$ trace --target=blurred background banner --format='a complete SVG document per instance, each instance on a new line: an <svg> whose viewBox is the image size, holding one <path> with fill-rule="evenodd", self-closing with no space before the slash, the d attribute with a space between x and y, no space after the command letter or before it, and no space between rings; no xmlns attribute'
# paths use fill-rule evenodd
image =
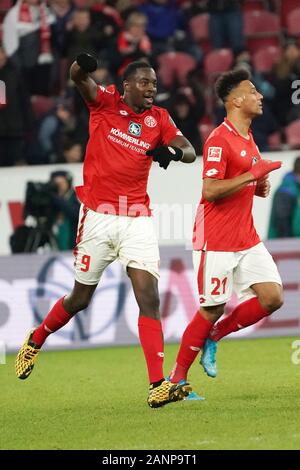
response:
<svg viewBox="0 0 300 470"><path fill-rule="evenodd" d="M41 321L58 298L71 291L73 284L73 255L68 252L64 254L26 254L10 256L1 256L0 261L0 340L8 351L18 349L24 338L24 333ZM78 315L60 331L48 338L46 348L68 348L106 346L125 344L138 344L137 323L138 311L130 283L125 272L119 263L113 263L104 273L90 306ZM159 283L164 334L166 342L178 341L198 305L196 281L192 265L192 253L183 246L163 247L161 249L161 278ZM277 264L284 283L285 295L285 305L268 319L232 335L232 337L264 337L288 335L300 335L299 305L300 301L300 239L271 240L267 245ZM234 296L227 306L227 313L238 302Z"/></svg>
<svg viewBox="0 0 300 470"><path fill-rule="evenodd" d="M200 200L202 185L201 175L202 169L202 159L198 159L191 165L181 165L171 164L167 173L162 171L158 166L153 165L150 174L148 189L153 209L154 221L160 245L185 245L189 246L191 242L195 211ZM23 225L23 213L27 183L31 181L48 183L51 173L60 170L66 170L73 178L74 186L82 184L82 164L70 164L68 165L49 165L28 167L2 168L0 174L0 225L1 229L0 242L0 256L11 253L9 238L18 226ZM266 239L268 231L269 218L272 202L272 196L282 180L284 175L292 170L294 159L299 152L286 151L279 154L273 153L264 154L264 158L283 161L282 168L270 174L270 180L272 187L270 196L265 199L255 197L253 214L256 228L262 239Z"/></svg>

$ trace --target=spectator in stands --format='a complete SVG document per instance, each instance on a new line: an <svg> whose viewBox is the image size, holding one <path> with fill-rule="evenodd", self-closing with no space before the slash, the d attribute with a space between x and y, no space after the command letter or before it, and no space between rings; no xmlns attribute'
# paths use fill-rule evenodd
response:
<svg viewBox="0 0 300 470"><path fill-rule="evenodd" d="M172 50L173 48L171 43L172 39L175 35L176 31L183 30L183 17L179 7L176 4L176 0L150 0L148 3L142 4L139 8L140 11L145 14L148 20L147 28L147 32L152 42L154 54L155 55Z"/></svg>
<svg viewBox="0 0 300 470"><path fill-rule="evenodd" d="M99 58L109 63L113 57L113 52L116 45L116 39L120 30L123 28L123 20L117 10L110 5L107 5L105 0L90 0L91 21L96 30L101 33L99 48Z"/></svg>
<svg viewBox="0 0 300 470"><path fill-rule="evenodd" d="M297 157L294 162L294 166L293 171L286 174L283 179L280 186L276 191L273 200L269 229L268 238L300 237L300 157Z"/></svg>
<svg viewBox="0 0 300 470"><path fill-rule="evenodd" d="M83 51L97 56L102 36L102 32L97 30L91 23L91 14L89 8L84 8L80 9L76 9L73 13L72 19L68 26L68 31L66 35L66 48L65 55L71 63L77 55Z"/></svg>
<svg viewBox="0 0 300 470"><path fill-rule="evenodd" d="M215 49L226 48L231 48L236 55L238 53L244 49L243 22L243 17L241 7L243 0L208 0L207 5L208 12L210 13L209 22L210 41Z"/></svg>
<svg viewBox="0 0 300 470"><path fill-rule="evenodd" d="M2 45L0 43L0 79L5 83L6 89L6 104L0 106L0 166L10 166L17 164L24 163L25 157L25 135L31 128L33 122L33 118L29 95L24 81L16 68L7 57Z"/></svg>
<svg viewBox="0 0 300 470"><path fill-rule="evenodd" d="M48 163L55 163L58 161L63 149L63 143L66 136L74 135L76 132L76 117L72 112L72 108L68 102L60 101L52 112L44 117L40 124L37 137L40 150L40 154L41 162Z"/></svg>
<svg viewBox="0 0 300 470"><path fill-rule="evenodd" d="M100 62L95 72L92 73L92 76L96 83L103 86L107 87L113 83L113 79L108 68L103 62Z"/></svg>
<svg viewBox="0 0 300 470"><path fill-rule="evenodd" d="M74 141L70 140L66 140L64 143L62 159L61 163L81 163L83 160L83 147L81 143L79 142Z"/></svg>
<svg viewBox="0 0 300 470"><path fill-rule="evenodd" d="M137 1L127 0L115 0L114 5L117 10L120 14L122 18L126 20L129 15L134 11L136 11L136 8L144 1L139 2L138 0Z"/></svg>
<svg viewBox="0 0 300 470"><path fill-rule="evenodd" d="M188 21L193 17L200 14L207 13L207 0L195 0L193 1L185 1L181 2L181 8L183 9L185 18Z"/></svg>
<svg viewBox="0 0 300 470"><path fill-rule="evenodd" d="M300 80L300 48L293 40L289 40L285 46L282 56L274 67L271 77L272 83L275 89L275 96L272 104L274 113L283 127L295 119L300 118L300 113L299 106L294 106L291 99L292 91L292 84L294 80Z"/></svg>
<svg viewBox="0 0 300 470"><path fill-rule="evenodd" d="M104 48L106 48L110 45L110 41L114 39L122 28L123 26L123 20L119 12L114 8L110 5L107 5L105 0L90 0L90 4L92 24L95 26L97 30L102 32L102 38L101 43Z"/></svg>
<svg viewBox="0 0 300 470"><path fill-rule="evenodd" d="M56 211L56 217L53 230L56 238L59 250L68 250L73 249L76 244L76 239L79 211L80 205L75 192L72 182L72 177L69 172L63 171L57 171L52 173L50 179L55 189L52 196L52 200L53 206Z"/></svg>
<svg viewBox="0 0 300 470"><path fill-rule="evenodd" d="M49 78L53 63L53 58L51 40L51 26L55 20L54 16L47 7L45 2L41 0L19 0L8 12L4 19L3 26L3 44L7 55L20 70L31 94L45 95L49 94L51 84Z"/></svg>
<svg viewBox="0 0 300 470"><path fill-rule="evenodd" d="M250 52L247 50L243 50L236 56L233 68L244 68L249 71L250 74L255 85L263 95L265 100L272 100L275 95L275 89L267 78L263 75L255 70L251 58Z"/></svg>
<svg viewBox="0 0 300 470"><path fill-rule="evenodd" d="M64 54L66 45L65 44L66 39L67 27L68 23L70 22L75 8L73 2L70 0L51 0L50 4L51 10L55 16L56 21L53 26L53 41L56 51L60 57Z"/></svg>
<svg viewBox="0 0 300 470"><path fill-rule="evenodd" d="M187 76L187 83L185 87L178 88L171 91L171 97L173 96L168 103L168 108L172 117L179 128L184 130L189 135L189 139L196 151L196 155L201 155L203 142L202 142L198 124L205 114L206 110L205 104L205 100L203 92L203 81L202 72L196 69L189 72Z"/></svg>
<svg viewBox="0 0 300 470"><path fill-rule="evenodd" d="M170 109L170 113L176 125L191 143L196 151L196 155L202 155L202 143L198 125L199 119L203 116L199 116L197 106L194 106L186 95L182 93L177 93L174 97L171 104Z"/></svg>
<svg viewBox="0 0 300 470"><path fill-rule="evenodd" d="M46 183L36 182L28 182L24 207L24 225L18 226L10 238L10 244L13 253L32 252L38 251L40 247L46 247L46 249L59 250L72 250L76 244L76 239L79 210L80 205L75 192L72 182L72 175L66 171L61 170L52 172L50 176L50 180Z"/></svg>
<svg viewBox="0 0 300 470"><path fill-rule="evenodd" d="M185 13L180 7L175 0L151 0L139 6L139 10L147 16L148 21L147 32L151 40L154 57L162 53L172 51L179 51L189 53L200 63L202 59L202 52L198 45L194 44L192 39L189 34L188 27L186 20Z"/></svg>
<svg viewBox="0 0 300 470"><path fill-rule="evenodd" d="M146 58L150 58L152 50L151 42L146 33L147 17L142 13L138 12L134 12L129 15L126 21L124 30L120 32L117 43L119 58L120 56L120 65L118 69L118 75L122 76L125 67L132 61Z"/></svg>

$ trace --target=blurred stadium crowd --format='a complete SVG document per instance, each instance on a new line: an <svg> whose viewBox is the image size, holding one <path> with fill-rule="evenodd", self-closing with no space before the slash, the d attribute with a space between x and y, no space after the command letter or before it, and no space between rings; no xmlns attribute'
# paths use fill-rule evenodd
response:
<svg viewBox="0 0 300 470"><path fill-rule="evenodd" d="M264 114L253 122L253 133L261 151L300 148L300 106L297 102L297 89L300 85L300 36L300 5L298 0L201 0L197 1L179 0L48 0L0 0L0 78L6 85L6 104L0 106L0 166L43 164L82 161L88 132L88 114L83 101L68 78L68 69L77 54L83 51L96 55L99 60L99 67L93 75L98 83L105 86L114 83L121 88L123 68L132 60L143 59L154 65L159 77L157 104L168 108L175 122L201 155L203 142L213 127L222 121L224 114L223 106L216 101L212 86L219 73L234 67L245 67L251 71L255 84L264 96Z"/></svg>

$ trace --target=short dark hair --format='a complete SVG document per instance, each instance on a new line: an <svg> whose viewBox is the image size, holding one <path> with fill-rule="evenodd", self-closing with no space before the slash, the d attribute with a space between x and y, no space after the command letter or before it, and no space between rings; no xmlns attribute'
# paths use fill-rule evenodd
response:
<svg viewBox="0 0 300 470"><path fill-rule="evenodd" d="M246 80L250 80L251 76L247 69L238 69L236 70L229 71L220 75L216 82L215 87L216 93L219 98L225 103L227 98L233 89L237 87L242 81Z"/></svg>
<svg viewBox="0 0 300 470"><path fill-rule="evenodd" d="M293 172L296 174L300 174L300 156L296 158L294 162Z"/></svg>
<svg viewBox="0 0 300 470"><path fill-rule="evenodd" d="M134 75L139 68L145 68L152 69L153 67L148 63L144 61L133 61L135 62L131 62L126 68L123 74L123 81L127 80L133 75Z"/></svg>

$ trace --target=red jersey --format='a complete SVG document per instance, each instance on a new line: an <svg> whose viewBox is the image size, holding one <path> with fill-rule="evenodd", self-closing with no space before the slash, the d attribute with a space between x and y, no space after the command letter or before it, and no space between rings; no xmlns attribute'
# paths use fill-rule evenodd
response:
<svg viewBox="0 0 300 470"><path fill-rule="evenodd" d="M136 114L124 101L114 86L106 88L99 86L96 102L86 102L90 112L89 131L89 139L86 149L83 172L84 185L76 188L77 194L82 203L96 212L128 216L151 215L149 207L150 200L147 191L147 185L149 173L152 162L152 157L146 156L145 152L160 145L167 145L177 136L182 134L175 125L165 109L154 106L140 114Z"/></svg>
<svg viewBox="0 0 300 470"><path fill-rule="evenodd" d="M260 239L254 227L252 212L253 199L256 187L256 182L252 182L242 189L231 195L212 202L205 200L203 195L198 208L194 228L193 246L195 250L219 251L234 252L247 249L259 243ZM249 131L249 140L241 136L230 122L225 118L224 122L211 133L204 146L203 155L203 178L230 179L238 176L248 171L261 157L250 130Z"/></svg>

